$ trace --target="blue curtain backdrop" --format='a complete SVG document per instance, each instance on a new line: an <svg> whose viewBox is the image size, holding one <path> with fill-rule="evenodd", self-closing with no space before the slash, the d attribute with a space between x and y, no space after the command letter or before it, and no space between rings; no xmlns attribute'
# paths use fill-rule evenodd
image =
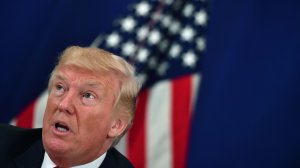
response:
<svg viewBox="0 0 300 168"><path fill-rule="evenodd" d="M28 0L24 1L0 1L0 18L1 22L0 31L0 43L1 47L0 54L1 58L0 65L0 85L1 91L0 104L1 108L0 117L0 122L7 122L38 96L46 87L49 74L53 67L60 52L68 46L73 45L89 46L98 34L108 32L112 26L112 21L126 12L128 3L137 2L134 0L112 0L108 1L90 0Z"/></svg>
<svg viewBox="0 0 300 168"><path fill-rule="evenodd" d="M300 45L300 1L294 0L281 1L277 0L216 0L211 2L210 20L207 37L207 51L203 61L203 81L194 115L189 158L189 167L206 167L267 168L300 167Z"/></svg>

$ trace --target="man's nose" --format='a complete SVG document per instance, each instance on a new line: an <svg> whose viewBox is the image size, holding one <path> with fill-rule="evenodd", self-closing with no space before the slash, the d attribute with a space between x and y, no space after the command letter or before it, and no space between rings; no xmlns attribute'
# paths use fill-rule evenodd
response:
<svg viewBox="0 0 300 168"><path fill-rule="evenodd" d="M64 112L66 112L70 114L74 113L75 108L74 105L75 94L73 92L69 91L67 92L66 92L64 96L61 99L58 106L59 111Z"/></svg>

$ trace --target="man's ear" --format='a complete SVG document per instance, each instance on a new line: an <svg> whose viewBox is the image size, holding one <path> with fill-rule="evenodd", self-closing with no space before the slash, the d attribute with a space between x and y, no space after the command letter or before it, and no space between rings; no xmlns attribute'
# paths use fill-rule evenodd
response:
<svg viewBox="0 0 300 168"><path fill-rule="evenodd" d="M109 132L108 133L108 137L110 138L114 138L122 134L127 127L128 125L128 117L123 117L125 116L121 117L120 117L114 120L111 127Z"/></svg>

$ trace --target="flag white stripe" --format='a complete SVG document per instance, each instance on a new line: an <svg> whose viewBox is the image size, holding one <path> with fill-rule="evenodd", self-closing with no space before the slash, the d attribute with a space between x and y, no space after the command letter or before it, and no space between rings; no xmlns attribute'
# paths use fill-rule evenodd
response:
<svg viewBox="0 0 300 168"><path fill-rule="evenodd" d="M41 128L42 126L43 121L43 117L46 107L48 95L48 93L46 89L38 98L34 108L33 115L33 128Z"/></svg>
<svg viewBox="0 0 300 168"><path fill-rule="evenodd" d="M170 123L171 117L170 113L171 107L171 97L170 99L171 93L170 84L167 80L162 82L160 82L152 88L151 87L149 98L147 109L147 118L146 116L147 124L146 142L147 162L147 168L172 168L171 133L171 121Z"/></svg>
<svg viewBox="0 0 300 168"><path fill-rule="evenodd" d="M200 90L201 78L202 80L201 76L202 78L201 74L197 73L193 75L192 78L192 98L191 105L192 109L191 110L193 115L194 111L194 107L196 102L196 100L198 93L199 88Z"/></svg>

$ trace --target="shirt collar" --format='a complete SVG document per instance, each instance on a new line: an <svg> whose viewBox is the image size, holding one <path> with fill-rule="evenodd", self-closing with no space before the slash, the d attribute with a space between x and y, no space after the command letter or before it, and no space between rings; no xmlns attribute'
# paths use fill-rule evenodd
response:
<svg viewBox="0 0 300 168"><path fill-rule="evenodd" d="M106 155L106 151L105 153L98 157L98 158L91 162L87 163L86 164L73 167L71 168L92 168L99 167L102 163ZM48 152L45 152L43 162L41 168L52 168L56 166L53 161L52 161L47 153Z"/></svg>

